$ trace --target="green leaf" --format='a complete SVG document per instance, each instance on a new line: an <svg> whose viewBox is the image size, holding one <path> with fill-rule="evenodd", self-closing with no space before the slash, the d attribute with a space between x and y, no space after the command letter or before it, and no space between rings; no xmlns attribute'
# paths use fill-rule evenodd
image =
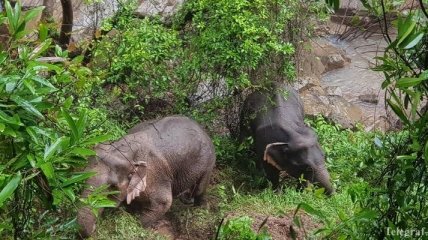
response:
<svg viewBox="0 0 428 240"><path fill-rule="evenodd" d="M355 220L360 220L362 219L367 220L371 220L376 218L377 216L377 212L369 209L365 209L355 214L352 218Z"/></svg>
<svg viewBox="0 0 428 240"><path fill-rule="evenodd" d="M409 15L407 20L406 18L406 22L403 27L404 34L400 37L398 42L397 45L399 45L411 34L414 29L416 25L416 21L415 23L412 19L412 15L410 15ZM405 32L404 30L405 28Z"/></svg>
<svg viewBox="0 0 428 240"><path fill-rule="evenodd" d="M8 199L14 192L18 186L20 182L22 177L20 172L18 172L8 183L2 190L0 193L0 206L2 206L6 199Z"/></svg>
<svg viewBox="0 0 428 240"><path fill-rule="evenodd" d="M84 157L87 156L92 156L96 155L96 152L90 149L84 148L75 148L70 152Z"/></svg>
<svg viewBox="0 0 428 240"><path fill-rule="evenodd" d="M4 121L2 122L6 123L19 126L23 126L23 125L20 120L18 115L14 115L14 117L10 117L9 115L4 112L0 110L0 121Z"/></svg>
<svg viewBox="0 0 428 240"><path fill-rule="evenodd" d="M394 103L389 99L387 99L387 102L388 104L394 112L404 123L409 124L409 120L408 119L399 106Z"/></svg>
<svg viewBox="0 0 428 240"><path fill-rule="evenodd" d="M425 142L424 152L424 156L426 165L428 165L428 139L426 143Z"/></svg>
<svg viewBox="0 0 428 240"><path fill-rule="evenodd" d="M34 143L39 144L38 137L34 129L30 127L28 127L27 126L26 131L29 135L33 141Z"/></svg>
<svg viewBox="0 0 428 240"><path fill-rule="evenodd" d="M0 65L7 59L8 55L6 52L0 52ZM0 24L1 26L1 22Z"/></svg>
<svg viewBox="0 0 428 240"><path fill-rule="evenodd" d="M70 96L63 102L63 110L67 110L70 109L71 106L73 102L73 98L74 97Z"/></svg>
<svg viewBox="0 0 428 240"><path fill-rule="evenodd" d="M14 34L16 27L17 24L14 19L14 13L12 9L12 7L9 2L10 1L6 1L5 4L6 16L8 20L8 26L9 32L12 36Z"/></svg>
<svg viewBox="0 0 428 240"><path fill-rule="evenodd" d="M51 139L52 139L51 133L50 135L46 130L45 130L36 126L31 126L26 128L32 129L30 130L32 131L38 135L42 135L47 137Z"/></svg>
<svg viewBox="0 0 428 240"><path fill-rule="evenodd" d="M402 78L398 80L397 79L396 86L399 87L401 89L411 87L417 85L423 81L427 80L428 79L420 78Z"/></svg>
<svg viewBox="0 0 428 240"><path fill-rule="evenodd" d="M66 187L72 184L79 182L81 182L97 174L96 172L87 172L83 173L75 175L63 182L61 186L64 187Z"/></svg>
<svg viewBox="0 0 428 240"><path fill-rule="evenodd" d="M79 140L78 137L79 136L77 127L75 122L69 114L68 112L63 109L62 110L62 114L63 112L64 117L67 122L72 134L71 143L72 145Z"/></svg>
<svg viewBox="0 0 428 240"><path fill-rule="evenodd" d="M17 137L17 132L13 129L9 127L6 127L3 132L3 134L7 136L11 136L15 138Z"/></svg>
<svg viewBox="0 0 428 240"><path fill-rule="evenodd" d="M46 63L44 62L34 61L30 61L28 64L28 68L29 68L36 71L45 70L50 71L54 71L58 74L62 72L62 68L53 64Z"/></svg>
<svg viewBox="0 0 428 240"><path fill-rule="evenodd" d="M41 163L40 168L44 174L48 179L53 179L55 177L54 170L53 166L51 162L47 162L42 164Z"/></svg>
<svg viewBox="0 0 428 240"><path fill-rule="evenodd" d="M27 79L26 79L24 80L23 81L24 85L26 86L29 91L30 89L31 94L33 94L33 96L36 92L36 91L33 85L32 86L32 82Z"/></svg>
<svg viewBox="0 0 428 240"><path fill-rule="evenodd" d="M12 100L27 111L35 116L39 117L40 119L44 119L44 117L31 103L24 99L19 96L15 95L11 97L11 101Z"/></svg>
<svg viewBox="0 0 428 240"><path fill-rule="evenodd" d="M73 202L75 201L76 197L75 195L72 187L68 188L63 189L64 192L67 197Z"/></svg>
<svg viewBox="0 0 428 240"><path fill-rule="evenodd" d="M0 132L3 132L5 128L5 124L1 123L0 124Z"/></svg>
<svg viewBox="0 0 428 240"><path fill-rule="evenodd" d="M38 45L31 53L29 57L30 60L32 60L36 58L46 51L50 46L52 42L52 39L48 38L43 42Z"/></svg>
<svg viewBox="0 0 428 240"><path fill-rule="evenodd" d="M300 203L297 207L294 214L295 216L299 209L302 209L308 213L312 215L314 215L325 221L326 219L324 215L321 211L315 209L308 204L306 203Z"/></svg>
<svg viewBox="0 0 428 240"><path fill-rule="evenodd" d="M93 137L89 139L84 142L85 145L91 145L110 140L113 137L109 134L104 134L106 135L101 135Z"/></svg>
<svg viewBox="0 0 428 240"><path fill-rule="evenodd" d="M49 28L44 24L42 22L39 26L38 34L39 36L39 41L45 41L48 37Z"/></svg>
<svg viewBox="0 0 428 240"><path fill-rule="evenodd" d="M87 115L85 110L83 110L80 114L79 119L76 125L78 134L79 141L82 136L83 136L83 132L86 127L87 119Z"/></svg>
<svg viewBox="0 0 428 240"><path fill-rule="evenodd" d="M116 202L109 199L104 199L100 200L97 200L92 206L95 208L112 208L116 207Z"/></svg>
<svg viewBox="0 0 428 240"><path fill-rule="evenodd" d="M405 43L402 44L406 45L402 48L406 49L410 49L417 45L424 36L424 33L421 33L413 35L407 39Z"/></svg>
<svg viewBox="0 0 428 240"><path fill-rule="evenodd" d="M59 138L51 145L50 146L46 145L44 153L44 161L48 161L58 150L62 143L66 138L64 137L60 137L62 138Z"/></svg>
<svg viewBox="0 0 428 240"><path fill-rule="evenodd" d="M34 8L26 12L24 19L26 23L27 22L28 22L32 20L40 14L41 14L41 13L45 7L44 6L40 6L35 8Z"/></svg>
<svg viewBox="0 0 428 240"><path fill-rule="evenodd" d="M41 77L36 75L37 76L34 76L31 78L32 80L37 82L47 87L53 89L51 90L56 90L58 89L49 82Z"/></svg>
<svg viewBox="0 0 428 240"><path fill-rule="evenodd" d="M15 39L20 39L28 33L30 32L28 31L26 31L25 26L26 28L26 23L24 21L20 21L14 35L13 35Z"/></svg>

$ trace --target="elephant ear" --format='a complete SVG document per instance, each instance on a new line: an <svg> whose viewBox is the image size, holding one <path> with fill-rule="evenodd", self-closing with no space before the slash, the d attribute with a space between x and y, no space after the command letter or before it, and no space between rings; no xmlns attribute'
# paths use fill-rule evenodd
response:
<svg viewBox="0 0 428 240"><path fill-rule="evenodd" d="M264 153L263 160L265 161L276 168L280 171L282 171L283 170L281 166L276 162L273 156L275 151L278 151L277 147L287 147L288 145L288 143L282 142L274 142L276 143L271 143L266 146Z"/></svg>
<svg viewBox="0 0 428 240"><path fill-rule="evenodd" d="M131 173L130 178L129 184L127 190L126 201L127 199L127 204L130 204L135 198L139 196L141 192L145 191L146 187L146 177L147 179L146 172L146 166L147 166L146 162L138 162L134 164L135 166L133 173Z"/></svg>

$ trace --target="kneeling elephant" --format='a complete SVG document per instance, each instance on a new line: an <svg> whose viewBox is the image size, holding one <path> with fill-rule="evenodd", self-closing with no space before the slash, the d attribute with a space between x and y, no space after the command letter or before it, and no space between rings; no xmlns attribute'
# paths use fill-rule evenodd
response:
<svg viewBox="0 0 428 240"><path fill-rule="evenodd" d="M140 210L140 220L144 226L149 226L161 217L167 212L171 205L173 197L190 190L195 205L201 204L212 171L215 163L215 156L214 147L209 137L197 123L185 117L175 116L164 118L160 120L143 123L120 140L110 144L102 144L96 147L97 156L90 161L87 171L97 172L92 178L88 179L87 184L93 189L85 189L82 195L86 197L97 187L105 184L121 192L114 197L118 204L125 202ZM82 237L88 237L95 231L96 217L88 207L84 207L78 210L77 220L80 227L80 233Z"/></svg>

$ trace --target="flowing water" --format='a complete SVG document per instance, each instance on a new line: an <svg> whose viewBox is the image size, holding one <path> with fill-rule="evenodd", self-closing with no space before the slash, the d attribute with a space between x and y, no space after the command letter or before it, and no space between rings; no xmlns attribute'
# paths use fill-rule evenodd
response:
<svg viewBox="0 0 428 240"><path fill-rule="evenodd" d="M384 91L380 89L384 78L382 72L376 72L370 69L376 63L374 57L382 54L386 44L382 36L376 37L376 36L365 39L361 37L351 41L341 40L334 36L330 36L322 41L327 41L332 45L345 51L347 56L351 59L350 64L342 68L327 72L322 77L321 82L324 86L340 88L344 98L348 101L360 107L363 113L363 117L362 121L368 126L372 125L382 118L386 119L385 103L384 98Z"/></svg>

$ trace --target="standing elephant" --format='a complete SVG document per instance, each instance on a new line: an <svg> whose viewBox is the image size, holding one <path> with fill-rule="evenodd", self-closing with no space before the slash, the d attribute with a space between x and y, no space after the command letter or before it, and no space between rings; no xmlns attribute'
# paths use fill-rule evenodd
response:
<svg viewBox="0 0 428 240"><path fill-rule="evenodd" d="M325 158L318 142L317 137L314 131L304 123L304 114L303 105L297 92L290 85L281 85L276 83L265 90L255 92L249 95L245 101L241 112L240 123L240 137L241 141L247 137L252 136L254 140L255 149L257 156L257 166L259 169L263 168L267 177L272 183L275 188L279 183L279 175L280 171L285 171L290 175L296 178L303 176L303 178L324 187L327 194L335 192L330 182L330 177L325 165Z"/></svg>
<svg viewBox="0 0 428 240"><path fill-rule="evenodd" d="M209 137L201 127L195 122L186 117L174 116L142 124L140 129L111 144L102 144L96 147L97 156L90 161L87 171L92 171L97 173L86 182L92 189L85 189L82 196L87 197L91 192L95 188L105 184L121 192L115 196L115 201L119 204L126 201L132 208L141 210L140 219L143 226L149 226L165 214L171 206L172 198L190 189L195 205L200 205L203 201L203 197L208 184L210 176L215 164L215 156L214 147ZM82 237L89 237L95 230L96 220L95 216L87 206L78 210L77 220L80 227L80 233Z"/></svg>

